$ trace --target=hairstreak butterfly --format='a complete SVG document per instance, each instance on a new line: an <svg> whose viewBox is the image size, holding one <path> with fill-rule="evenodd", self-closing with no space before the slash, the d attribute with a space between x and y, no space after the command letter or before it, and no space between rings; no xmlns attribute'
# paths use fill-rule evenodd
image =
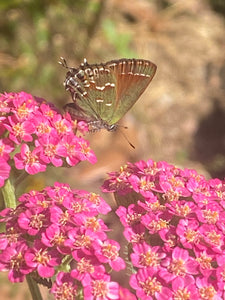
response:
<svg viewBox="0 0 225 300"><path fill-rule="evenodd" d="M64 106L65 110L68 111L73 119L82 120L86 121L89 125L90 131L96 131L103 128L107 129L109 131L114 131L118 127L117 123L134 104L145 90L151 81L156 71L156 65L150 61L142 59L126 59L112 60L106 63L94 64L88 64L86 60L77 68L72 67L68 67L64 58L61 58L62 60L61 64L68 69L64 83L65 89L70 91L72 98L74 102Z"/></svg>

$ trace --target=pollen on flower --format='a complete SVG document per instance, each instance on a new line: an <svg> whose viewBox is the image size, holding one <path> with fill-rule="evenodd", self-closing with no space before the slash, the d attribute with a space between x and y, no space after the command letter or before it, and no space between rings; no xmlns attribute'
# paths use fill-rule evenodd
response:
<svg viewBox="0 0 225 300"><path fill-rule="evenodd" d="M72 204L72 209L74 213L78 213L83 212L87 209L84 208L86 208L85 203L75 202Z"/></svg>
<svg viewBox="0 0 225 300"><path fill-rule="evenodd" d="M219 212L217 211L213 211L210 209L206 209L208 210L203 210L202 212L203 216L207 221L210 224L216 224L216 223L219 219Z"/></svg>
<svg viewBox="0 0 225 300"><path fill-rule="evenodd" d="M130 226L139 222L140 222L142 215L142 214L137 213L133 213L131 214L127 214L127 222Z"/></svg>
<svg viewBox="0 0 225 300"><path fill-rule="evenodd" d="M130 242L134 244L143 242L144 240L145 242L145 238L144 233L140 234L133 234L130 239Z"/></svg>
<svg viewBox="0 0 225 300"><path fill-rule="evenodd" d="M190 298L191 296L190 290L189 292L188 290L185 286L185 288L178 288L174 293L173 298L179 300L179 299L182 300L188 300L192 298Z"/></svg>
<svg viewBox="0 0 225 300"><path fill-rule="evenodd" d="M19 252L13 257L12 258L10 262L10 268L16 270L18 270L18 272L20 268L24 261L24 257L22 253L20 252Z"/></svg>
<svg viewBox="0 0 225 300"><path fill-rule="evenodd" d="M155 278L149 277L143 282L141 280L139 283L143 290L147 296L154 296L156 292L160 292L162 288L162 286L160 282L154 277Z"/></svg>
<svg viewBox="0 0 225 300"><path fill-rule="evenodd" d="M148 200L145 204L147 208L151 211L164 211L166 209L164 205L161 205L159 201L157 200L158 201L150 202Z"/></svg>
<svg viewBox="0 0 225 300"><path fill-rule="evenodd" d="M126 172L127 166L127 165L123 165L125 166L121 166L119 172L121 175L125 170Z"/></svg>
<svg viewBox="0 0 225 300"><path fill-rule="evenodd" d="M91 149L90 148L86 143L80 143L81 148L81 152L85 155L89 154Z"/></svg>
<svg viewBox="0 0 225 300"><path fill-rule="evenodd" d="M199 289L199 292L201 299L214 299L214 298L216 294L216 292L213 286L206 286L208 287L203 287Z"/></svg>
<svg viewBox="0 0 225 300"><path fill-rule="evenodd" d="M53 244L54 244L58 246L61 246L62 245L63 247L64 243L65 239L66 239L64 235L62 233L60 234L55 236L53 242L52 240Z"/></svg>
<svg viewBox="0 0 225 300"><path fill-rule="evenodd" d="M185 186L184 181L183 182L180 178L173 176L169 178L168 177L168 182L169 182L171 183L173 187L183 187Z"/></svg>
<svg viewBox="0 0 225 300"><path fill-rule="evenodd" d="M200 264L202 269L207 269L205 270L209 269L208 270L212 268L211 264L212 262L212 257L208 256L204 253L200 253L200 256L196 258L196 261L200 263L198 264Z"/></svg>
<svg viewBox="0 0 225 300"><path fill-rule="evenodd" d="M173 259L173 260L169 266L168 268L171 272L177 276L184 276L186 274L186 270L185 263L182 259Z"/></svg>
<svg viewBox="0 0 225 300"><path fill-rule="evenodd" d="M216 194L218 198L222 200L223 199L225 198L225 192L221 191L216 191Z"/></svg>
<svg viewBox="0 0 225 300"><path fill-rule="evenodd" d="M17 110L17 113L19 117L19 118L23 119L21 118L26 118L30 113L30 111L26 104L27 103L23 103Z"/></svg>
<svg viewBox="0 0 225 300"><path fill-rule="evenodd" d="M122 179L123 178L129 177L130 173L128 165L123 165L125 166L121 166L119 171L119 175Z"/></svg>
<svg viewBox="0 0 225 300"><path fill-rule="evenodd" d="M222 241L222 237L221 234L215 233L217 232L213 230L213 231L207 233L207 236L211 243L215 245L216 246L217 246L221 245Z"/></svg>
<svg viewBox="0 0 225 300"><path fill-rule="evenodd" d="M107 283L103 280L96 280L92 281L92 289L93 287L92 294L95 296L93 297L99 298L97 297L102 298L104 299L108 293L108 288Z"/></svg>
<svg viewBox="0 0 225 300"><path fill-rule="evenodd" d="M76 120L72 120L71 119L72 127L74 130L77 129L78 125L78 121L75 119Z"/></svg>
<svg viewBox="0 0 225 300"><path fill-rule="evenodd" d="M89 248L91 245L91 240L89 236L85 235L80 235L80 237L79 235L74 243L74 246L78 247L82 247Z"/></svg>
<svg viewBox="0 0 225 300"><path fill-rule="evenodd" d="M66 300L70 299L71 300L75 300L78 293L76 287L70 282L64 282L58 287L57 287L54 293L55 295L55 299L60 300Z"/></svg>
<svg viewBox="0 0 225 300"><path fill-rule="evenodd" d="M170 227L169 226L169 225L167 221L162 219L160 219L156 221L154 220L149 223L148 227L155 232L156 232L162 229Z"/></svg>
<svg viewBox="0 0 225 300"><path fill-rule="evenodd" d="M115 260L118 256L118 251L116 246L109 244L105 245L102 248L102 252L104 256L112 260Z"/></svg>
<svg viewBox="0 0 225 300"><path fill-rule="evenodd" d="M26 164L31 166L37 162L39 161L38 156L34 154L30 151L27 151L25 154L25 162Z"/></svg>
<svg viewBox="0 0 225 300"><path fill-rule="evenodd" d="M48 144L44 150L45 155L49 157L55 156L57 147L57 145L49 144Z"/></svg>
<svg viewBox="0 0 225 300"><path fill-rule="evenodd" d="M191 211L190 207L186 204L182 206L181 206L177 204L176 203L175 209L176 213L181 216L186 217Z"/></svg>
<svg viewBox="0 0 225 300"><path fill-rule="evenodd" d="M11 227L7 229L7 237L9 244L16 243L18 242L18 238L20 237L20 233L16 231L17 230L13 227Z"/></svg>
<svg viewBox="0 0 225 300"><path fill-rule="evenodd" d="M144 178L141 178L139 185L140 185L140 189L143 190L147 190L145 191L153 189L155 187L155 183L150 181L148 181Z"/></svg>
<svg viewBox="0 0 225 300"><path fill-rule="evenodd" d="M159 265L159 258L158 254L150 250L145 253L141 253L140 258L140 262L139 260L140 265L148 267L153 267Z"/></svg>
<svg viewBox="0 0 225 300"><path fill-rule="evenodd" d="M67 143L65 143L65 146L67 150L68 154L73 154L76 150L76 145Z"/></svg>
<svg viewBox="0 0 225 300"><path fill-rule="evenodd" d="M30 221L30 224L29 224L31 227L41 229L43 224L44 217L45 216L41 214L35 215L37 214L33 215Z"/></svg>
<svg viewBox="0 0 225 300"><path fill-rule="evenodd" d="M163 196L162 196L165 201L167 202L178 201L180 196L179 192L175 190L171 189L169 190L167 190Z"/></svg>
<svg viewBox="0 0 225 300"><path fill-rule="evenodd" d="M66 211L64 212L60 215L59 223L62 225L65 225L68 221L70 218L69 212L68 211ZM57 203L62 203L63 202L63 198L62 200Z"/></svg>
<svg viewBox="0 0 225 300"><path fill-rule="evenodd" d="M39 125L35 128L37 128L37 132L41 134L49 134L51 131L52 130L50 126L42 122L43 123L39 123Z"/></svg>
<svg viewBox="0 0 225 300"><path fill-rule="evenodd" d="M159 168L157 166L157 162L153 162L153 164L154 165L150 166L144 168L144 173L147 175L152 175L152 176L156 175L159 170Z"/></svg>
<svg viewBox="0 0 225 300"><path fill-rule="evenodd" d="M84 257L82 257L80 261L77 264L77 270L81 273L94 273L94 268L93 264L91 264L90 260L89 260Z"/></svg>
<svg viewBox="0 0 225 300"><path fill-rule="evenodd" d="M97 205L97 207L100 203L101 202L100 197L99 195L94 193L90 193L89 197L88 198L89 201Z"/></svg>
<svg viewBox="0 0 225 300"><path fill-rule="evenodd" d="M45 114L45 116L51 119L54 117L54 111L50 109L49 109L47 110L46 110L44 114Z"/></svg>
<svg viewBox="0 0 225 300"><path fill-rule="evenodd" d="M4 152L5 146L6 145L1 144L3 145L0 145L0 155L1 157Z"/></svg>
<svg viewBox="0 0 225 300"><path fill-rule="evenodd" d="M167 240L168 241L166 241L168 245L169 245L171 249L175 247L176 243L176 236L174 235L170 235Z"/></svg>
<svg viewBox="0 0 225 300"><path fill-rule="evenodd" d="M50 259L50 257L47 250L40 250L35 253L35 258L36 262L37 262L43 265L47 265Z"/></svg>
<svg viewBox="0 0 225 300"><path fill-rule="evenodd" d="M199 233L198 231L193 230L189 228L187 228L187 229L184 233L184 235L188 242L193 242L198 243L200 238Z"/></svg>
<svg viewBox="0 0 225 300"><path fill-rule="evenodd" d="M8 107L8 103L5 101L0 101L0 110L1 114L0 115L3 115L7 113Z"/></svg>
<svg viewBox="0 0 225 300"><path fill-rule="evenodd" d="M16 136L23 136L25 132L23 128L22 124L18 123L14 125L13 126L12 128L15 135Z"/></svg>
<svg viewBox="0 0 225 300"><path fill-rule="evenodd" d="M55 122L55 123L54 125L56 129L59 134L63 134L67 132L68 131L68 127L65 123L64 120L62 120Z"/></svg>
<svg viewBox="0 0 225 300"><path fill-rule="evenodd" d="M85 223L85 227L88 228L92 229L94 231L98 231L100 229L100 225L97 219L98 218L92 217L88 218L87 218Z"/></svg>

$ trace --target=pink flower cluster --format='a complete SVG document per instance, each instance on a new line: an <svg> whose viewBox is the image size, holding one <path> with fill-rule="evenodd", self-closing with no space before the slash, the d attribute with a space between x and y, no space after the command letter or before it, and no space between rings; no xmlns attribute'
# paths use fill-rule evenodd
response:
<svg viewBox="0 0 225 300"><path fill-rule="evenodd" d="M79 161L87 160L92 163L96 163L96 158L89 146L88 142L82 138L74 135L74 123L68 114L65 118L56 110L52 104L48 104L45 100L33 97L24 92L18 93L6 93L0 95L0 187L4 185L4 180L8 178L10 173L11 167L14 165L16 169L23 170L30 174L35 174L46 170L46 166L50 164L56 167L65 166L75 166ZM85 131L84 122L80 122L77 126L78 129Z"/></svg>
<svg viewBox="0 0 225 300"><path fill-rule="evenodd" d="M116 210L124 229L124 236L129 242L129 248L130 260L136 271L130 276L130 286L136 291L136 295L142 300L159 299L225 299L225 182L218 179L206 180L204 176L200 175L194 170L186 169L182 170L165 162L155 162L150 159L146 162L142 161L134 164L129 163L118 172L110 173L109 178L103 185L103 192L114 192L117 201L121 206ZM130 201L130 205L122 205Z"/></svg>
<svg viewBox="0 0 225 300"><path fill-rule="evenodd" d="M97 194L79 190L73 190L66 184L56 183L54 187L47 187L41 192L33 191L23 195L18 199L20 203L15 210L7 208L1 212L1 222L6 222L6 232L0 234L0 271L9 271L9 280L13 282L20 282L24 280L25 275L29 274L41 282L45 279L57 275L56 280L51 290L56 299L75 299L78 294L83 292L85 299L119 299L120 290L118 283L112 281L108 272L111 269L118 271L125 268L125 263L119 255L120 246L116 241L108 239L106 233L109 230L102 219L98 218L98 214L107 214L111 209L107 203ZM59 267L61 271L57 271Z"/></svg>

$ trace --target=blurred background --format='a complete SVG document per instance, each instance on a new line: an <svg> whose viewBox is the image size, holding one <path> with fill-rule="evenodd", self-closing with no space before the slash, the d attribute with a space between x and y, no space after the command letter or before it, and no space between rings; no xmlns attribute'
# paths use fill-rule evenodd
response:
<svg viewBox="0 0 225 300"><path fill-rule="evenodd" d="M122 131L131 143L136 147L132 149L120 131L113 133L103 131L87 136L99 162L93 166L88 163L83 163L76 167L67 169L53 168L46 173L29 178L21 190L28 190L35 187L40 189L57 181L68 182L73 188L83 188L97 193L108 171L115 171L128 161L134 162L143 159L164 160L183 168L194 168L207 177L225 178L225 4L224 0L87 0L0 0L1 17L0 22L0 86L1 92L15 92L24 91L52 102L61 109L67 102L71 102L71 96L64 90L63 83L67 71L58 64L60 56L65 57L69 66L78 67L85 57L89 63L99 63L118 58L144 58L156 63L158 67L156 75L146 91L127 115L119 123L129 128ZM20 289L22 294L8 288L7 278L3 279L3 286L0 299L30 299L25 287Z"/></svg>

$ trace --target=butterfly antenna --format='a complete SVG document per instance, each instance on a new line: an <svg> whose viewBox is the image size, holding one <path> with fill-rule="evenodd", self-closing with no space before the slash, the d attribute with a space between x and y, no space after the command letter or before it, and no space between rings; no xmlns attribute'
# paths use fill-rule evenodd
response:
<svg viewBox="0 0 225 300"><path fill-rule="evenodd" d="M65 58L61 57L60 56L61 61L57 62L60 64L64 67L68 69L70 69L70 67L68 67L67 63Z"/></svg>
<svg viewBox="0 0 225 300"><path fill-rule="evenodd" d="M61 61L57 62L60 64L64 67L68 69L72 69L72 68L68 66L65 58L64 57L60 57ZM87 66L88 66L87 60L88 59L84 58L84 62L82 63L81 64L82 67Z"/></svg>
<svg viewBox="0 0 225 300"><path fill-rule="evenodd" d="M119 131L123 136L130 146L134 149L135 149L135 147L129 140L125 134L122 130L119 130ZM123 127L125 129L129 128L125 126L120 126Z"/></svg>
<svg viewBox="0 0 225 300"><path fill-rule="evenodd" d="M84 60L81 64L81 66L88 66L87 59L85 57Z"/></svg>

